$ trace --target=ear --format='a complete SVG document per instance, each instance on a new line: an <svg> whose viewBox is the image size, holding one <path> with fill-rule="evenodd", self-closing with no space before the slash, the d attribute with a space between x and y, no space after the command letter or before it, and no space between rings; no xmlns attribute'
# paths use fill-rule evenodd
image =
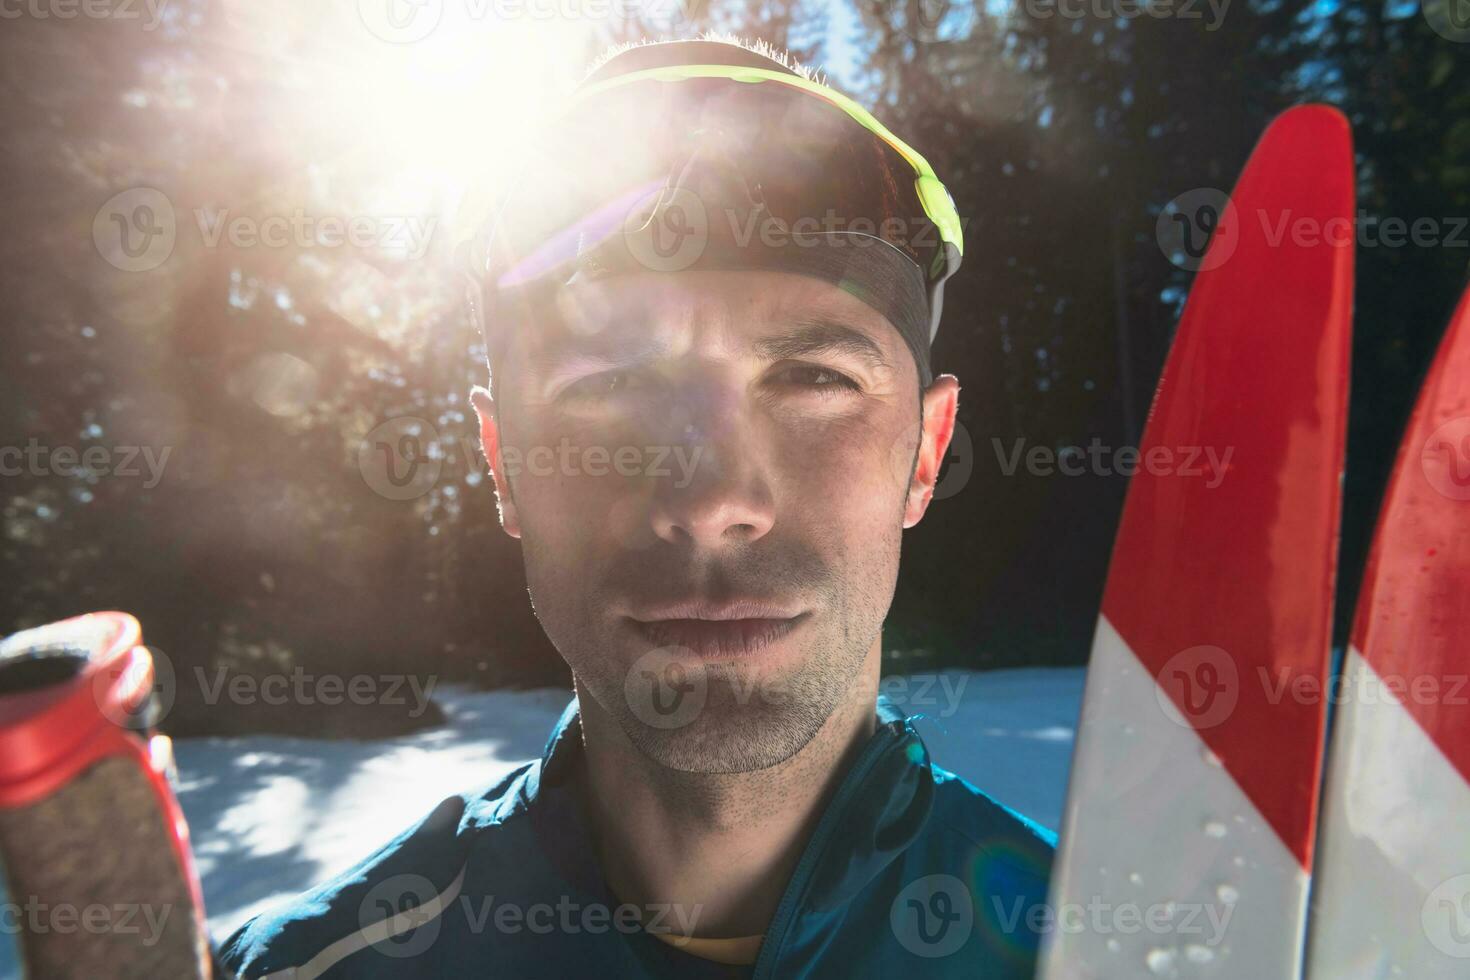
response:
<svg viewBox="0 0 1470 980"><path fill-rule="evenodd" d="M470 399L478 417L482 450L491 470L502 528L510 536L519 539L521 534L515 503L510 491L510 486L502 452L501 439L494 401L489 391L478 385L472 388Z"/></svg>
<svg viewBox="0 0 1470 980"><path fill-rule="evenodd" d="M923 415L919 449L906 500L903 528L913 527L922 519L932 498L935 485L953 435L958 404L959 384L953 375L944 374L936 378L922 395Z"/></svg>

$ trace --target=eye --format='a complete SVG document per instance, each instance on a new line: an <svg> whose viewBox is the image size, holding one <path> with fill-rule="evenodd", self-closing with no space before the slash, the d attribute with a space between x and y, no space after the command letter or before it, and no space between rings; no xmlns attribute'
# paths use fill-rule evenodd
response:
<svg viewBox="0 0 1470 980"><path fill-rule="evenodd" d="M561 398L572 401L595 401L613 399L647 387L647 380L639 376L636 372L624 370L616 370L597 373L578 380L564 388Z"/></svg>
<svg viewBox="0 0 1470 980"><path fill-rule="evenodd" d="M833 369L815 365L793 365L780 369L774 376L776 381L783 385L804 389L812 389L824 394L836 394L842 391L862 391L861 386L849 376Z"/></svg>

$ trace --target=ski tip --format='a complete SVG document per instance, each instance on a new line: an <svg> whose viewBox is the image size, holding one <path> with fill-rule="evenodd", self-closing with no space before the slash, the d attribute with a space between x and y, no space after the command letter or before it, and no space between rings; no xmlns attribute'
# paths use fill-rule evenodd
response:
<svg viewBox="0 0 1470 980"><path fill-rule="evenodd" d="M1351 635L1352 643L1376 665L1390 652L1395 656L1442 642L1470 625L1470 611L1439 598L1463 590L1465 572L1470 572L1470 548L1463 545L1470 522L1463 509L1470 500L1470 486L1464 475L1464 462L1470 459L1470 291L1468 287L1461 295L1425 377L1403 435L1374 536ZM1439 631L1430 642L1402 632L1431 621ZM1431 596L1435 609L1405 608L1404 603L1423 596ZM1431 574L1445 583L1444 592L1425 585L1420 576ZM1418 589L1405 589L1405 581L1419 581Z"/></svg>
<svg viewBox="0 0 1470 980"><path fill-rule="evenodd" d="M1305 103L1300 106L1294 106L1274 118L1266 127L1266 133L1260 138L1263 142L1284 131L1300 132L1305 131L1318 131L1330 137L1351 138L1352 124L1342 110L1325 103Z"/></svg>
<svg viewBox="0 0 1470 980"><path fill-rule="evenodd" d="M1281 155L1300 158L1303 162L1315 160L1350 178L1354 163L1351 125L1346 115L1336 107L1318 103L1310 103L1293 107L1276 116L1268 125L1257 145L1255 156L1271 158Z"/></svg>

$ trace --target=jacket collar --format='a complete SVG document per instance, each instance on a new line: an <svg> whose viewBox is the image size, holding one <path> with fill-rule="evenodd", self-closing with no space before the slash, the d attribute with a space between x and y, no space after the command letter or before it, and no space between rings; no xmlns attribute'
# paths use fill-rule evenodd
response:
<svg viewBox="0 0 1470 980"><path fill-rule="evenodd" d="M849 764L806 846L781 905L794 898L806 907L839 908L882 871L921 833L933 806L934 782L928 751L909 718L881 693L875 704L878 724L873 734ZM590 848L576 847L570 837L590 844L585 824L586 810L569 777L582 759L582 728L575 696L563 711L546 744L540 763L528 774L527 803L544 796L540 824L555 829L556 849L563 858L590 854ZM578 859L576 870L559 861L565 871L588 871Z"/></svg>

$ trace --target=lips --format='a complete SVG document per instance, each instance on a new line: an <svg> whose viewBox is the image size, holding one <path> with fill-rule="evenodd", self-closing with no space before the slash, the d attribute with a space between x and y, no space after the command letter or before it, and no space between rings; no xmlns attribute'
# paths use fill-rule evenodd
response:
<svg viewBox="0 0 1470 980"><path fill-rule="evenodd" d="M711 659L733 659L751 656L788 636L805 621L809 613L787 609L775 604L747 600L719 604L701 603L684 603L646 611L628 617L635 630L654 646L682 648L699 657Z"/></svg>

